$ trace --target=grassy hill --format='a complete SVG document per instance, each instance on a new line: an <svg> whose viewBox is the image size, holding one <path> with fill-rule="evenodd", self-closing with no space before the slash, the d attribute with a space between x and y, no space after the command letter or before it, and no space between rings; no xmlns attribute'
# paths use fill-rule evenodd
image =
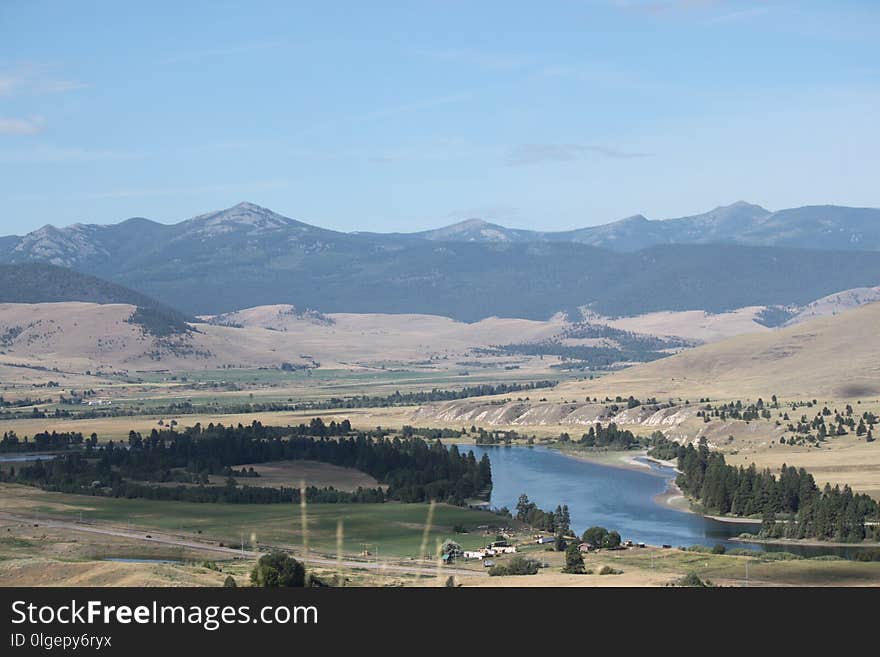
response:
<svg viewBox="0 0 880 657"><path fill-rule="evenodd" d="M131 289L96 277L53 265L38 263L27 263L14 265L0 265L0 303L39 303L77 301L104 304L126 304L137 306L129 321L139 325L147 332L158 337L189 332L188 317L180 312Z"/></svg>
<svg viewBox="0 0 880 657"><path fill-rule="evenodd" d="M829 399L877 399L880 394L880 303L865 305L834 316L824 317L779 330L744 335L689 350L659 361L636 366L597 380L560 386L558 392L561 396L614 395L698 398L708 396L715 398L768 398L773 394L786 397Z"/></svg>

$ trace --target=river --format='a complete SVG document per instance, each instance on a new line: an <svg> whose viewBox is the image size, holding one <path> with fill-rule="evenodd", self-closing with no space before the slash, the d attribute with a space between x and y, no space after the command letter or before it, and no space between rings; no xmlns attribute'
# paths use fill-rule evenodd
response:
<svg viewBox="0 0 880 657"><path fill-rule="evenodd" d="M610 466L578 459L546 447L502 446L466 446L461 451L473 450L477 459L488 453L492 468L493 487L490 502L493 507L507 506L514 514L518 497L524 492L539 508L551 510L562 504L567 504L570 512L572 529L579 534L590 526L598 525L619 531L623 539L655 545L689 546L699 544L713 546L720 543L727 548L746 548L760 550L793 552L805 556L832 554L849 557L857 547L850 548L757 544L729 540L743 532L756 532L760 525L721 522L695 514L677 510L658 502L655 498L667 491L675 475L671 468L646 461L643 469L633 469Z"/></svg>

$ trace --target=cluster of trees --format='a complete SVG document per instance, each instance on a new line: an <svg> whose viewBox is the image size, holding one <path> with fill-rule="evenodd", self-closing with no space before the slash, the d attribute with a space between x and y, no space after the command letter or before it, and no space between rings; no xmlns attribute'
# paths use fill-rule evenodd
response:
<svg viewBox="0 0 880 657"><path fill-rule="evenodd" d="M25 397L25 398L14 400L9 400L0 395L0 408L22 408L41 404L50 403L52 399L46 399Z"/></svg>
<svg viewBox="0 0 880 657"><path fill-rule="evenodd" d="M495 430L487 431L482 428L477 429L475 426L472 426L470 431L471 435L476 433L475 442L478 445L494 445L503 444L507 445L520 438L526 438L526 436L520 434L514 430ZM534 441L534 436L529 439L532 444Z"/></svg>
<svg viewBox="0 0 880 657"><path fill-rule="evenodd" d="M499 395L530 391L556 386L558 381L543 380L529 383L501 383L496 385L486 384L470 386L455 390L433 389L429 391L409 392L402 393L398 391L386 396L369 396L365 395L343 398L332 398L320 401L300 403L294 405L294 410L311 410L329 408L351 408L400 406L415 405L438 401L452 401L476 396Z"/></svg>
<svg viewBox="0 0 880 657"><path fill-rule="evenodd" d="M465 429L460 430L444 428L413 427L408 425L404 425L401 430L401 435L406 438L409 438L416 435L429 439L456 438L460 437L466 433Z"/></svg>
<svg viewBox="0 0 880 657"><path fill-rule="evenodd" d="M586 447L608 448L618 450L623 450L641 447L649 443L646 439L635 436L630 430L622 430L613 422L604 427L600 422L583 434L578 443Z"/></svg>
<svg viewBox="0 0 880 657"><path fill-rule="evenodd" d="M671 350L693 346L690 342L675 338L665 338L640 334L613 328L606 325L587 323L577 323L556 337L542 342L510 344L499 347L505 353L543 356L548 355L558 356L565 360L575 361L582 366L588 366L594 369L603 369L622 362L647 362L668 356ZM617 346L601 346L567 345L562 342L566 339L603 339L613 341Z"/></svg>
<svg viewBox="0 0 880 657"><path fill-rule="evenodd" d="M823 442L827 439L854 433L870 442L874 440L874 428L879 419L874 413L867 411L860 416L855 415L852 405L847 404L844 411L832 410L826 406L812 418L803 413L798 421L791 418L788 411L782 411L777 396L773 395L769 403L760 398L755 403L745 404L739 400L716 405L707 402L696 414L707 423L716 418L723 420L733 419L749 422L761 419L770 421L776 414L776 427L783 427L794 436L787 437L783 436L780 440L781 444L801 445L807 443L815 444ZM790 410L794 411L801 407L812 408L818 405L818 400L789 402Z"/></svg>
<svg viewBox="0 0 880 657"><path fill-rule="evenodd" d="M821 442L829 438L855 433L857 437L865 437L868 442L872 442L874 438L873 431L878 421L878 417L872 412L864 412L857 422L852 406L848 404L843 413L835 409L833 412L826 406L810 420L804 415L795 423L789 419L788 413L784 414L783 419L789 422L785 428L796 435L789 439L788 444L802 444L805 440L811 442ZM815 437L811 434L816 431Z"/></svg>
<svg viewBox="0 0 880 657"><path fill-rule="evenodd" d="M609 530L604 527L598 526L593 526L584 531L581 537L582 541L587 544L593 549L605 548L606 549L615 549L620 547L622 540L620 534L615 530Z"/></svg>
<svg viewBox="0 0 880 657"><path fill-rule="evenodd" d="M587 529L579 540L572 541L565 546L565 561L562 572L570 574L592 574L592 570L586 570L580 546L585 543L592 549L618 549L621 544L621 535L615 530L610 531L600 526L594 526ZM613 574L609 572L600 572L600 574Z"/></svg>
<svg viewBox="0 0 880 657"><path fill-rule="evenodd" d="M546 511L538 508L536 504L530 501L525 493L519 496L516 508L515 518L531 527L560 535L570 535L570 513L567 505L558 505L555 511Z"/></svg>
<svg viewBox="0 0 880 657"><path fill-rule="evenodd" d="M764 406L763 402L760 398L756 403L743 405L741 401L732 402L719 405L714 407L709 403L701 410L697 412L697 416L703 418L705 422L709 422L713 416L722 420L735 419L750 422L760 418L769 419L773 416L769 408Z"/></svg>
<svg viewBox="0 0 880 657"><path fill-rule="evenodd" d="M381 502L389 499L410 502L437 500L461 505L469 498L487 495L491 489L491 469L488 457L477 460L471 451L462 455L455 445L447 449L439 440L429 443L418 437L407 439L383 435L379 432L350 434L348 422L326 424L316 417L309 425L302 424L296 427L267 427L255 421L249 426L197 425L182 432L153 429L147 437L131 431L127 446L110 442L98 450L88 442L85 449L50 461L41 461L4 474L7 478L53 490L157 499L178 499L190 501L261 502L299 501L299 490L290 488L239 487L230 475L232 467L243 464L285 460L313 460L357 469L373 476L387 487L345 493L332 488L308 490L307 498L317 502ZM205 475L228 476L226 486L205 486ZM157 482L180 481L181 474L198 486L155 486Z"/></svg>
<svg viewBox="0 0 880 657"><path fill-rule="evenodd" d="M631 362L647 362L668 356L668 353L650 351L646 352L629 350L606 346L565 345L555 342L513 344L505 345L501 348L503 353L514 355L547 356L557 356L564 361L571 361L567 366L574 365L578 367L599 370L607 369L618 363Z"/></svg>
<svg viewBox="0 0 880 657"><path fill-rule="evenodd" d="M754 464L747 468L726 465L723 454L709 451L706 441L703 437L696 448L692 445L671 447L668 443L651 450L652 455L666 458L671 451L676 452L680 474L676 482L686 494L697 500L710 512L743 516L760 516L763 520L761 533L763 537L810 538L849 542L856 542L880 536L880 528L875 524L866 525L866 521L880 521L880 510L876 501L867 495L853 493L849 486L826 486L820 491L811 475L804 470L783 465L777 477L768 469L759 472Z"/></svg>
<svg viewBox="0 0 880 657"><path fill-rule="evenodd" d="M31 440L26 436L20 439L14 431L4 432L0 445L0 452L21 452L54 451L66 450L71 447L84 445L94 447L97 443L97 434L93 433L89 438L85 438L81 432L43 432L35 434Z"/></svg>
<svg viewBox="0 0 880 657"><path fill-rule="evenodd" d="M597 324L585 322L573 324L558 336L563 339L608 339L613 340L619 344L633 349L652 350L662 350L672 348L681 348L692 346L692 342L678 338L642 334L615 328L605 324Z"/></svg>

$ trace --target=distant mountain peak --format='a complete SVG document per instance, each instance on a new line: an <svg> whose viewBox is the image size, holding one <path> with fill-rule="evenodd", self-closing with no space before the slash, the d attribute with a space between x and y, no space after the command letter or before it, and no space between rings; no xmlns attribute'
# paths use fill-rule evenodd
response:
<svg viewBox="0 0 880 657"><path fill-rule="evenodd" d="M625 224L627 223L632 224L648 222L651 221L642 214L636 214L616 221L615 224Z"/></svg>
<svg viewBox="0 0 880 657"><path fill-rule="evenodd" d="M449 240L454 241L503 242L518 241L523 234L531 234L531 231L521 231L510 229L500 225L488 222L480 218L469 218L437 229L425 231L416 234L420 237L437 241Z"/></svg>
<svg viewBox="0 0 880 657"><path fill-rule="evenodd" d="M262 232L280 229L298 224L304 225L266 208L250 202L241 202L231 207L200 215L184 221L178 224L202 233L217 234L238 231L243 229L252 232Z"/></svg>
<svg viewBox="0 0 880 657"><path fill-rule="evenodd" d="M248 201L241 201L227 210L238 210L252 212L277 214L265 207Z"/></svg>
<svg viewBox="0 0 880 657"><path fill-rule="evenodd" d="M475 218L468 218L449 225L444 228L447 230L460 229L467 230L465 229L488 227L497 227L496 225L479 218L473 217Z"/></svg>
<svg viewBox="0 0 880 657"><path fill-rule="evenodd" d="M757 204L751 203L747 201L743 200L738 200L726 206L719 206L715 209L734 208L750 208L760 210L769 214L769 211Z"/></svg>

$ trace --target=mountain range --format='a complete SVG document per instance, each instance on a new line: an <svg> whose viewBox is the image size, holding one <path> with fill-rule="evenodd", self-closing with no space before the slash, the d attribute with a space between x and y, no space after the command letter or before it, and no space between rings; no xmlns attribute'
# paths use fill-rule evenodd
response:
<svg viewBox="0 0 880 657"><path fill-rule="evenodd" d="M418 237L438 241L527 242L572 242L627 252L665 244L697 244L724 243L757 246L772 246L832 250L880 250L880 209L847 207L830 205L801 207L771 212L757 205L740 201L701 214L673 219L653 220L637 215L602 225L566 231L546 232L507 228L478 219L470 219L438 229L413 234Z"/></svg>
<svg viewBox="0 0 880 657"><path fill-rule="evenodd" d="M189 314L215 314L258 305L287 303L324 312L429 313L472 322L491 315L543 319L561 311L576 315L584 305L607 316L629 315L660 310L703 310L718 312L751 305L799 305L842 290L880 284L880 209L813 206L770 212L756 205L740 202L691 217L654 221L638 216L600 226L560 232L527 231L474 220L420 233L346 233L312 226L247 202L170 225L135 217L113 225L76 224L62 228L48 225L24 236L0 237L0 263L52 263L121 284Z"/></svg>

